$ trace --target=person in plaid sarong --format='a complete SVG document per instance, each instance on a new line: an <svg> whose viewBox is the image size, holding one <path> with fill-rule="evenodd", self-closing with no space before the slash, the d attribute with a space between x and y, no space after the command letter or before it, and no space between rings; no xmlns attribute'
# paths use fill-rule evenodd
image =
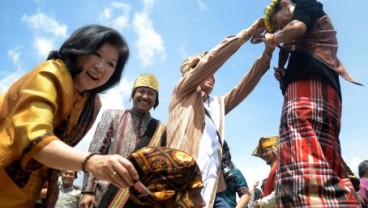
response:
<svg viewBox="0 0 368 208"><path fill-rule="evenodd" d="M273 0L271 4L267 7L265 21L268 32L265 36L265 43L271 45L278 45L281 49L280 54L279 65L274 76L280 80L282 92L284 96L280 128L280 137L278 150L279 162L276 174L276 193L277 207L359 207L356 196L345 169L341 164L342 160L340 143L339 139L341 112L342 108L340 84L338 75L351 82L360 85L348 74L336 55L338 47L335 31L330 19L323 10L323 5L315 0L300 0L296 1L284 0ZM288 62L287 69L280 69ZM283 75L277 71L285 71Z"/></svg>

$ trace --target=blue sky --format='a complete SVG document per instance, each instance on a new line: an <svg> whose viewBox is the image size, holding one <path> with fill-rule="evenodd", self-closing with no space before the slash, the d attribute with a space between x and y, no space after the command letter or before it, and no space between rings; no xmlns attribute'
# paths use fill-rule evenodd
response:
<svg viewBox="0 0 368 208"><path fill-rule="evenodd" d="M118 86L105 95L103 108L130 108L129 95L134 80L140 73L154 73L160 81L160 105L151 114L166 123L168 115L168 106L173 88L180 76L179 68L185 57L210 49L225 37L236 33L252 24L254 20L263 15L263 11L269 0L246 1L242 0L219 1L211 0L118 0L114 1L102 0L85 1L81 0L38 0L28 1L14 0L10 1L0 0L0 60L0 93L4 93L14 81L44 60L50 50L58 49L64 40L76 29L87 24L97 23L113 27L121 32L129 44L131 55L124 73L124 78ZM253 92L235 109L226 117L226 137L235 163L243 173L250 185L256 180L261 180L267 176L269 168L262 160L251 155L261 136L277 135L283 98L273 75L272 67L264 76ZM367 0L356 0L352 3L348 1L323 0L325 11L332 19L336 29L340 47L338 56L352 76L367 86L368 82L366 63L368 56L367 43L368 25L364 17L368 4ZM343 156L354 172L357 173L357 166L363 159L368 159L367 128L368 120L367 105L368 107L367 88L353 85L340 78L342 88L343 100L342 126L340 137ZM246 42L215 75L216 83L213 95L223 95L234 87L248 70L264 48L263 44L255 45ZM93 133L93 129L76 148L87 150ZM270 66L277 66L277 50Z"/></svg>

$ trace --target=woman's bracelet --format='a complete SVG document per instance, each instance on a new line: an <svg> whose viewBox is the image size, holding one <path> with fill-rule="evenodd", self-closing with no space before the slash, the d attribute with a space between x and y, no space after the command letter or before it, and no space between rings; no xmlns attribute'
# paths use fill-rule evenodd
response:
<svg viewBox="0 0 368 208"><path fill-rule="evenodd" d="M89 159L93 156L99 154L95 152L91 153L89 153L84 159L81 164L81 168L84 173L88 173L86 170L86 165Z"/></svg>

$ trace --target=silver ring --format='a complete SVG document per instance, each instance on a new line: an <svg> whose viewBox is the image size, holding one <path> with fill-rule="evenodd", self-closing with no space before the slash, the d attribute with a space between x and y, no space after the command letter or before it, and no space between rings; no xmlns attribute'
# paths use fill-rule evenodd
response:
<svg viewBox="0 0 368 208"><path fill-rule="evenodd" d="M112 175L111 173L111 178L112 178L118 173L116 171L113 171Z"/></svg>

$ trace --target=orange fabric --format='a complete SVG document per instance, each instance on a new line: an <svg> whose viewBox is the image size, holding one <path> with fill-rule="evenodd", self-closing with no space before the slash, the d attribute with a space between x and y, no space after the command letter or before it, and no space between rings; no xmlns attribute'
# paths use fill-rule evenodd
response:
<svg viewBox="0 0 368 208"><path fill-rule="evenodd" d="M263 191L263 196L261 197L269 196L267 195L271 194L274 189L275 180L276 172L278 164L276 163L275 163L271 170L269 174Z"/></svg>
<svg viewBox="0 0 368 208"><path fill-rule="evenodd" d="M58 61L48 61L43 63L14 83L6 93L0 96L0 130L1 140L0 147L1 167L5 167L16 159L20 159L23 153L23 159L31 159L37 152L35 151L23 152L33 139L44 136L47 132L52 133L55 124L56 126L66 119L72 109L72 103L69 98L73 97L73 88L72 79L70 74L61 60ZM29 161L26 160L21 163L25 164ZM40 143L39 145L47 145L45 143ZM38 146L39 150L43 146Z"/></svg>
<svg viewBox="0 0 368 208"><path fill-rule="evenodd" d="M47 168L36 169L43 166L32 159L42 148L50 142L59 138L53 135L54 127L59 125L66 120L71 112L81 111L73 106L77 100L75 100L72 77L64 64L61 60L50 60L44 62L28 73L12 85L6 93L0 96L0 188L0 205L6 207L32 207L36 200L46 180Z"/></svg>

